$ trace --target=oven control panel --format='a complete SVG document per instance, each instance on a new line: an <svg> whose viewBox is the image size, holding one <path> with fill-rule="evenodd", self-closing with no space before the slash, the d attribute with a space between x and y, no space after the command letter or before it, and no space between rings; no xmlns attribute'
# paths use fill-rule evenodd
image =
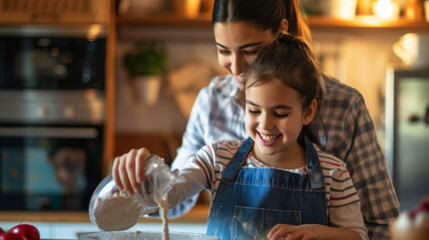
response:
<svg viewBox="0 0 429 240"><path fill-rule="evenodd" d="M66 24L107 24L109 20L110 4L111 0L0 0L0 23L2 24L6 23L21 24L43 23Z"/></svg>

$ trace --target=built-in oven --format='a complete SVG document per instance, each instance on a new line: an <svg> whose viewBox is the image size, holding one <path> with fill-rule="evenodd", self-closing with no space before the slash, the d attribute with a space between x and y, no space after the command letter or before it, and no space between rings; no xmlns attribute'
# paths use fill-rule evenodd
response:
<svg viewBox="0 0 429 240"><path fill-rule="evenodd" d="M104 132L105 124L105 76L106 32L101 24L80 26L28 26L0 27L0 210L18 210L87 211L90 197L97 184L102 180Z"/></svg>
<svg viewBox="0 0 429 240"><path fill-rule="evenodd" d="M106 44L105 31L102 25L95 24L84 26L20 26L0 27L0 89L89 89L104 89L105 69L105 60Z"/></svg>

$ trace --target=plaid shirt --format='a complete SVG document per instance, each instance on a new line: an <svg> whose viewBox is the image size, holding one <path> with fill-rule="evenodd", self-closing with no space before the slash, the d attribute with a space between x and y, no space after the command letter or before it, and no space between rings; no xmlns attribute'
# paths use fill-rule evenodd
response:
<svg viewBox="0 0 429 240"><path fill-rule="evenodd" d="M390 239L389 222L399 215L399 204L387 167L383 153L378 142L374 126L362 96L358 91L341 83L335 79L325 76L322 82L323 94L323 101L321 105L320 113L323 124L319 121L313 121L310 126L311 130L319 137L321 144L321 149L336 156L345 162L350 173L361 200L362 212L370 239ZM182 145L178 150L178 154L173 164L172 168L179 168L203 146L219 141L244 139L248 137L244 124L244 102L237 85L232 76L214 78L208 87L201 90L194 104L182 141ZM194 205L196 198L187 201L169 212L170 217L180 216Z"/></svg>

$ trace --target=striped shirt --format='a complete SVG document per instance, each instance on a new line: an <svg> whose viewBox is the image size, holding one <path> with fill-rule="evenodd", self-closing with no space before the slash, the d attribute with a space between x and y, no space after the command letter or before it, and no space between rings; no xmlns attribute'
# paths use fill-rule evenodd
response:
<svg viewBox="0 0 429 240"><path fill-rule="evenodd" d="M317 146L315 146L324 177L326 198L327 214L330 225L334 227L353 230L357 232L361 235L361 239L368 239L366 230L360 208L360 200L349 173L344 162L330 154L319 150ZM212 201L215 197L221 181L222 173L237 151L243 141L236 140L216 143L203 147L194 157L190 158L184 167L180 169L180 175L186 179L186 182L175 186L169 197L169 203L175 205L185 200L204 189L209 190L212 194ZM250 153L244 163L243 167L248 168L270 168L257 159ZM284 171L307 174L305 166L297 169L288 169Z"/></svg>
<svg viewBox="0 0 429 240"><path fill-rule="evenodd" d="M399 215L399 205L387 167L383 153L378 142L374 126L362 96L358 91L341 83L337 80L325 76L322 82L323 96L320 112L323 124L314 120L310 125L311 129L317 134L322 144L321 149L332 154L345 162L361 200L363 217L371 239L390 239L389 223ZM182 144L173 163L173 168L182 168L188 159L204 146L213 142L244 139L249 137L245 131L243 101L240 101L239 91L236 82L231 75L223 77L217 77L213 79L209 86L201 90L195 102L182 140ZM183 214L195 204L196 198L189 200L169 213L169 217L176 217Z"/></svg>

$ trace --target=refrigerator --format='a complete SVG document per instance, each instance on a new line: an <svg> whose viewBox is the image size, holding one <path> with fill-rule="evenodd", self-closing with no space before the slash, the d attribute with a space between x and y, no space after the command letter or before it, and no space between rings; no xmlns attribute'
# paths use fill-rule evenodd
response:
<svg viewBox="0 0 429 240"><path fill-rule="evenodd" d="M401 207L401 211L407 210L416 206L425 196L429 196L429 66L425 69L397 69L389 67L386 74L385 128L385 154L388 166Z"/></svg>

